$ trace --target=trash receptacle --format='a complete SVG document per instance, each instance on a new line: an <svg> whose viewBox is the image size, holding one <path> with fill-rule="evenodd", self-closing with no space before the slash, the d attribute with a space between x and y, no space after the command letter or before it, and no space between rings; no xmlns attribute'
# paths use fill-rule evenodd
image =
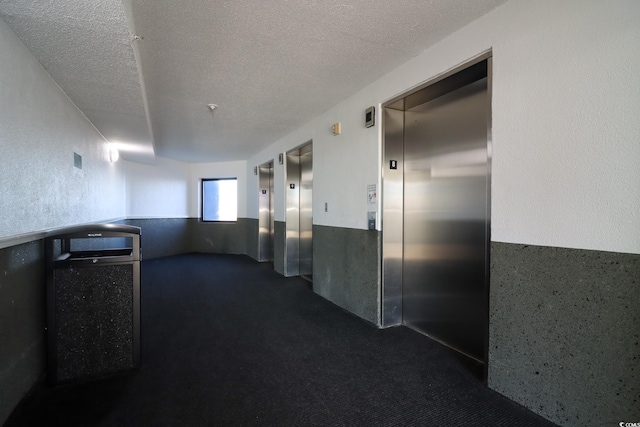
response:
<svg viewBox="0 0 640 427"><path fill-rule="evenodd" d="M45 237L45 251L47 279L47 357L48 379L50 383L70 382L105 376L121 371L138 367L140 362L140 227L112 224L99 224L73 227L50 233Z"/></svg>

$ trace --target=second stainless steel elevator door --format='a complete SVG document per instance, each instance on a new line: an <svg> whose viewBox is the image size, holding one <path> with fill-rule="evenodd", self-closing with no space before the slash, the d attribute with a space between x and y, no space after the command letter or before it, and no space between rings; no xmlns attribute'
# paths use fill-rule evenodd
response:
<svg viewBox="0 0 640 427"><path fill-rule="evenodd" d="M312 281L313 265L313 261L312 228L313 224L312 209L312 190L313 186L312 155L311 147L309 144L309 151L305 151L301 150L300 159L300 215L299 224L300 228L299 261L299 272L301 276Z"/></svg>
<svg viewBox="0 0 640 427"><path fill-rule="evenodd" d="M404 323L480 361L484 361L487 305L486 296L487 225L488 175L489 171L487 145L488 101L487 81L486 77L406 110L404 114L404 174L403 289L402 310Z"/></svg>
<svg viewBox="0 0 640 427"><path fill-rule="evenodd" d="M286 153L286 236L285 277L299 275L312 281L313 259L312 226L313 222L312 209L312 190L313 186L312 159L312 142Z"/></svg>
<svg viewBox="0 0 640 427"><path fill-rule="evenodd" d="M274 212L273 199L274 191L273 168L273 163L272 161L260 166L258 170L259 174L259 193L258 197L259 205L259 216L258 221L259 233L258 237L259 247L259 261L264 262L272 262L274 255Z"/></svg>

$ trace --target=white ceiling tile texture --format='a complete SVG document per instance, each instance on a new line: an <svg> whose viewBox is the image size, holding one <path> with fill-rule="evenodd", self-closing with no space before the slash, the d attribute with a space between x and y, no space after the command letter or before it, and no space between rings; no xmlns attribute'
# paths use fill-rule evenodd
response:
<svg viewBox="0 0 640 427"><path fill-rule="evenodd" d="M118 0L87 1L83 0L30 1L0 0L0 16L9 25L67 95L109 141L135 143L138 149L130 153L126 149L122 151L123 158L146 162L153 161L152 143L143 102L142 89L122 3ZM148 153L141 157L142 152Z"/></svg>
<svg viewBox="0 0 640 427"><path fill-rule="evenodd" d="M104 134L115 134L119 119L124 129L139 127L145 113L142 92L146 92L156 155L191 162L244 160L299 127L453 32L503 3L506 0L397 0L390 2L363 0L324 1L310 0L213 1L209 0L130 0L134 19L129 24L142 39L136 42L140 57L141 70L137 70L122 4L118 0L83 1L79 0L53 1L0 0L0 14L21 38L64 90ZM209 102L219 104L213 115L206 106ZM144 77L145 87L141 89L139 73Z"/></svg>

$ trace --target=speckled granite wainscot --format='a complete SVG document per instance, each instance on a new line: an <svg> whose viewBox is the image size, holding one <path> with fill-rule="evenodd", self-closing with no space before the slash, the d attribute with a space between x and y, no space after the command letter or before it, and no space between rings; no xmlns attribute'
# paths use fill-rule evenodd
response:
<svg viewBox="0 0 640 427"><path fill-rule="evenodd" d="M499 243L493 242L491 248L489 387L562 426L617 426L621 421L640 422L640 255Z"/></svg>
<svg viewBox="0 0 640 427"><path fill-rule="evenodd" d="M195 217L189 220L189 239L191 252L213 253L236 254L246 254L247 250L246 246L247 242L247 218L238 218L236 222L203 222Z"/></svg>
<svg viewBox="0 0 640 427"><path fill-rule="evenodd" d="M4 423L14 407L29 390L44 370L46 362L45 307L46 294L45 290L44 247L42 240L0 249L0 424Z"/></svg>
<svg viewBox="0 0 640 427"><path fill-rule="evenodd" d="M274 270L281 275L285 275L285 268L284 263L285 257L286 235L286 222L274 221Z"/></svg>
<svg viewBox="0 0 640 427"><path fill-rule="evenodd" d="M339 306L376 325L380 325L380 232L355 229L321 226L313 225L313 291Z"/></svg>
<svg viewBox="0 0 640 427"><path fill-rule="evenodd" d="M246 223L246 254L255 260L259 260L259 245L258 241L259 235L259 223L258 219L249 218L245 219Z"/></svg>
<svg viewBox="0 0 640 427"><path fill-rule="evenodd" d="M150 218L148 219L128 219L124 222L128 225L136 226L141 228L141 244L143 260L186 253L190 251L188 236L188 219L184 218Z"/></svg>

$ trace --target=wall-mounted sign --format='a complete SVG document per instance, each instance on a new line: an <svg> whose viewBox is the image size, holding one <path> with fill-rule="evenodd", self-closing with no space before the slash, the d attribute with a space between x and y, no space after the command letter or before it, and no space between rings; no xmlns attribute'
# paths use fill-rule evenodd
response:
<svg viewBox="0 0 640 427"><path fill-rule="evenodd" d="M377 198L376 185L374 184L370 185L368 185L367 190L367 201L368 205L376 205L377 201Z"/></svg>

